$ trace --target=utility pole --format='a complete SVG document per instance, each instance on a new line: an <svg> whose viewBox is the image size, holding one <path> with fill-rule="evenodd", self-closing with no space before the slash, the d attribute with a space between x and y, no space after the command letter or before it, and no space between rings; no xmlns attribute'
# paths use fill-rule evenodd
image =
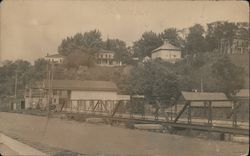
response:
<svg viewBox="0 0 250 156"><path fill-rule="evenodd" d="M53 91L52 88L53 75L54 65L52 61L51 65L48 61L48 76L47 80L48 88L48 109L50 112L50 109L52 102Z"/></svg>
<svg viewBox="0 0 250 156"><path fill-rule="evenodd" d="M14 95L16 101L17 93L17 71L15 71L15 94Z"/></svg>
<svg viewBox="0 0 250 156"><path fill-rule="evenodd" d="M52 85L53 79L54 73L53 75L54 66L54 62L51 63L51 66L50 77L51 75L50 80L50 97L51 101L50 102L50 106L48 107L50 107L53 101L53 90Z"/></svg>
<svg viewBox="0 0 250 156"><path fill-rule="evenodd" d="M49 64L49 60L47 63L47 82L44 84L47 85L48 89L47 96L47 102L48 110L49 110L50 96L50 75Z"/></svg>
<svg viewBox="0 0 250 156"><path fill-rule="evenodd" d="M201 74L201 85L200 83L201 87L200 89L202 93L203 91L203 81L202 72Z"/></svg>

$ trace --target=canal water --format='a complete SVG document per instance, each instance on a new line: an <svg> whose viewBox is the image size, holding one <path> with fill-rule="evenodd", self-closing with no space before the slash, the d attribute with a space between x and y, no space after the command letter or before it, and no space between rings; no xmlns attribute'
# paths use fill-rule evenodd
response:
<svg viewBox="0 0 250 156"><path fill-rule="evenodd" d="M183 136L174 135L166 133L159 133L115 127L109 125L99 124L92 124L56 118L49 118L37 116L0 112L0 131L6 135L15 136L52 147L57 147L88 155L151 155L156 156L160 155L165 156L209 156L213 155L224 156L239 156L248 152L248 145L244 144L211 140L207 140Z"/></svg>

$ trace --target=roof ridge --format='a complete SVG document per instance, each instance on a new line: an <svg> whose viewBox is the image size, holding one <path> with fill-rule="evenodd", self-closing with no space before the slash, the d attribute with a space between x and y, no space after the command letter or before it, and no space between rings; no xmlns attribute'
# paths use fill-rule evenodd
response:
<svg viewBox="0 0 250 156"><path fill-rule="evenodd" d="M169 42L164 40L164 43L160 46L152 51L152 53L157 51L160 50L180 50L180 48L179 48L176 46L175 46Z"/></svg>

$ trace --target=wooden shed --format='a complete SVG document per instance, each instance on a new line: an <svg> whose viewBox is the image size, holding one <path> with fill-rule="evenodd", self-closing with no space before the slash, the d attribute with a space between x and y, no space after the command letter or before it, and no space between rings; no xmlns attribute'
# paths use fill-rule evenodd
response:
<svg viewBox="0 0 250 156"><path fill-rule="evenodd" d="M179 100L180 103L182 103L182 109L178 114L175 120L177 121L180 116L183 115L188 117L190 123L191 121L191 117L202 118L208 118L208 123L212 123L212 119L225 119L232 110L233 103L231 99L230 101L225 94L220 92L190 92L182 91Z"/></svg>

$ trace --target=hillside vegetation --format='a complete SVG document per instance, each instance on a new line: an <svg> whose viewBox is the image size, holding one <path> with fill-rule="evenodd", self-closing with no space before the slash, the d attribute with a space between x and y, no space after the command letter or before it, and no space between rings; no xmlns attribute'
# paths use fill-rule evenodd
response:
<svg viewBox="0 0 250 156"><path fill-rule="evenodd" d="M53 79L88 80L106 80L116 82L119 88L119 93L132 95L135 94L145 95L148 103L157 100L164 104L170 105L177 100L181 90L189 91L193 90L215 92L223 92L230 96L243 88L249 88L249 64L248 55L222 55L218 52L220 39L226 39L232 41L236 32L239 28L238 23L228 22L217 22L207 24L208 28L206 31L201 24L196 24L188 28L188 32L174 28L168 28L159 33L151 31L147 31L142 34L139 39L135 41L131 47L126 45L124 41L115 38L103 40L101 32L94 30L83 33L79 32L72 36L66 36L58 47L58 53L65 57L64 63L59 65L55 65L54 69L45 60L40 58L35 61L34 65L27 61L22 60L10 61L5 61L0 69L0 96L13 96L15 93L15 81L17 81L17 89L23 89L37 81L41 81L48 78L49 70L53 75ZM165 39L182 50L182 54L183 60L175 64L169 63L160 59L150 60L143 62L143 58L151 55L151 51L161 45ZM113 51L115 59L122 61L125 66L117 67L99 67L95 65L95 54L100 50L106 50ZM138 62L132 61L134 57L138 58Z"/></svg>

